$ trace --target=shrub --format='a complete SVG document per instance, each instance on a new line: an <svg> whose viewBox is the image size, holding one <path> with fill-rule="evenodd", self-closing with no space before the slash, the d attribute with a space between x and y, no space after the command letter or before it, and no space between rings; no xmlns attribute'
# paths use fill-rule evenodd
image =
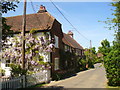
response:
<svg viewBox="0 0 120 90"><path fill-rule="evenodd" d="M11 73L12 77L15 77L19 76L24 75L26 74L27 70L22 69L20 65L16 64L10 64L11 69Z"/></svg>
<svg viewBox="0 0 120 90"><path fill-rule="evenodd" d="M108 80L108 85L113 86L120 86L120 51L118 49L116 50L113 49L107 56L105 60L104 61L105 66Z"/></svg>
<svg viewBox="0 0 120 90"><path fill-rule="evenodd" d="M65 73L54 72L52 76L52 79L57 81L63 79L64 77L64 75Z"/></svg>
<svg viewBox="0 0 120 90"><path fill-rule="evenodd" d="M81 71L86 70L86 66L87 62L85 59L80 59L79 62L79 70Z"/></svg>
<svg viewBox="0 0 120 90"><path fill-rule="evenodd" d="M5 70L1 68L0 67L0 72L2 75L3 77L5 74Z"/></svg>

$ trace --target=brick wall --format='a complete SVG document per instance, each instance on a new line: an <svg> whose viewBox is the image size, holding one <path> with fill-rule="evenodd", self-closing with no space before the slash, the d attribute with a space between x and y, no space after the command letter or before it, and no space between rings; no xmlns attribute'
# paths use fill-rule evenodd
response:
<svg viewBox="0 0 120 90"><path fill-rule="evenodd" d="M51 55L52 61L51 61L53 65L52 66L52 72L56 71L54 70L55 66L54 68L55 62L54 64L55 60L54 62L55 58L59 58L60 61L60 53L59 53L61 48L62 49L63 49L62 38L63 38L63 34L62 30L61 25L56 19L53 24L53 26L51 30L50 29L51 33L51 35L53 38L55 34L59 39L58 41L59 45L59 48L55 48L55 52L52 52Z"/></svg>

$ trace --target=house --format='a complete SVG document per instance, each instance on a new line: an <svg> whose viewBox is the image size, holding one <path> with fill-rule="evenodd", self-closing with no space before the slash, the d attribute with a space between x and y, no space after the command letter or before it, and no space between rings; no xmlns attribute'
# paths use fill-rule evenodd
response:
<svg viewBox="0 0 120 90"><path fill-rule="evenodd" d="M83 47L78 44L73 38L73 34L74 33L70 32L67 34L63 33L62 30L61 26L62 26L55 18L48 13L45 7L46 6L41 5L39 11L37 13L31 14L27 14L26 17L26 33L27 33L31 30L35 30L37 34L37 35L41 35L41 33L45 32L49 35L50 39L54 38L55 42L55 50L54 52L50 52L47 57L46 59L45 57L44 61L46 61L47 58L47 60L48 61L52 63L51 75L54 71L57 71L61 69L63 69L61 65L60 67L61 63L63 66L64 67L63 63L64 65L66 63L70 64L65 60L62 61L64 62L60 63L63 56L60 55L61 50L66 52L67 51L72 52L70 53L75 53L78 57L82 57L83 55ZM15 33L16 34L21 32L22 28L22 15L18 15L20 16L7 17L6 20L7 18L7 24L11 26L11 31L12 29ZM71 58L75 59L74 57ZM67 66L66 64L67 68L69 65ZM74 63L76 62L72 62ZM73 64L75 65L77 64ZM5 65L4 66L5 68Z"/></svg>
<svg viewBox="0 0 120 90"><path fill-rule="evenodd" d="M63 32L62 34L61 24L52 16L48 13L44 6L43 7L41 4L40 9L37 13L33 14L27 14L26 17L26 33L30 31L31 30L35 30L37 33L37 35L40 35L40 33L45 32L47 32L52 40L52 38L55 38L55 52L49 53L49 55L47 57L48 61L54 64L52 66L52 71L59 69L58 66L59 65L54 65L55 63L53 62L59 62L59 57L60 59L59 52L59 48L60 48L64 47L62 45ZM22 15L18 16L9 17L5 18L7 19L7 24L11 26L11 31L12 29L15 33L16 34L21 32L22 28ZM4 64L3 67L5 67ZM45 59L44 61L46 61ZM56 66L58 67L55 67Z"/></svg>
<svg viewBox="0 0 120 90"><path fill-rule="evenodd" d="M83 56L83 47L77 42L76 41L73 37L73 34L70 30L66 35L64 32L63 40L65 51L68 50L69 50L71 53L73 49L74 52L75 53L79 56Z"/></svg>
<svg viewBox="0 0 120 90"><path fill-rule="evenodd" d="M64 69L67 69L65 68L66 66L68 70L69 68L70 70L70 67L73 69L77 68L78 63L77 60L78 59L82 58L84 56L84 52L83 54L84 50L83 47L77 42L76 41L73 37L73 33L70 31L66 34L67 33L63 33L63 39L62 37L63 45L63 50L68 58L64 59L62 66L64 63L64 67L65 65Z"/></svg>

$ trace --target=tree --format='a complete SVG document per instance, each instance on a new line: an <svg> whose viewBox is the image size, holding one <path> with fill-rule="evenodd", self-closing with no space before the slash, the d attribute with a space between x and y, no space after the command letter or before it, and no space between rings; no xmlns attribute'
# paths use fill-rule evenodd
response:
<svg viewBox="0 0 120 90"><path fill-rule="evenodd" d="M107 22L108 21L106 21L109 25L111 22L113 26L111 27L110 25L109 29L111 30L111 29L115 30L115 40L113 42L113 46L110 46L109 42L106 40L102 41L101 43L102 47L99 47L99 52L101 52L104 56L104 64L107 76L108 81L108 85L113 86L120 86L120 1L118 2L112 3L112 6L115 7L114 13L112 14L116 17L112 19Z"/></svg>
<svg viewBox="0 0 120 90"><path fill-rule="evenodd" d="M13 31L9 29L12 27L6 24L6 19L2 17L2 40L6 40L6 36L7 37L13 36Z"/></svg>
<svg viewBox="0 0 120 90"><path fill-rule="evenodd" d="M14 0L10 2L11 1L5 0L1 0L0 5L2 9L1 8L1 13L7 13L7 12L12 10L15 11L15 8L19 7L17 5L19 2L19 0ZM5 40L7 36L12 36L13 35L13 31L9 29L12 27L6 24L6 20L3 16L2 18L2 40Z"/></svg>
<svg viewBox="0 0 120 90"><path fill-rule="evenodd" d="M106 39L102 41L101 44L102 46L98 48L98 52L103 54L104 57L107 56L111 49L109 41Z"/></svg>
<svg viewBox="0 0 120 90"><path fill-rule="evenodd" d="M0 52L3 45L1 44L3 44L2 41L3 39L4 43L7 36L12 36L12 34L10 34L14 31L10 30L11 26L8 26L6 23L6 19L3 17L2 16L3 13L7 13L7 12L12 10L15 11L15 8L18 6L16 4L20 2L17 0L12 0L11 2L7 0L1 0L0 3L0 27L3 27L1 28L0 29ZM0 61L1 63L1 59ZM2 22L1 23L1 21L2 21Z"/></svg>
<svg viewBox="0 0 120 90"><path fill-rule="evenodd" d="M113 3L112 4L113 7L115 7L114 13L115 12L113 15L116 17L112 19L113 24L114 23L113 27L116 29L114 29L115 31L115 39L113 43L113 46L111 51L108 55L105 63L106 65L107 74L109 74L107 76L109 81L108 84L114 86L120 86L120 0L119 2Z"/></svg>
<svg viewBox="0 0 120 90"><path fill-rule="evenodd" d="M86 49L84 53L85 55L87 64L89 68L93 68L94 66L95 61L97 56L96 55L95 47L94 47L90 49Z"/></svg>
<svg viewBox="0 0 120 90"><path fill-rule="evenodd" d="M15 11L15 8L19 6L16 5L19 3L19 0L11 0L13 1L5 0L1 0L0 5L2 9L1 13L2 12L3 13L7 13L7 12L12 10Z"/></svg>
<svg viewBox="0 0 120 90"><path fill-rule="evenodd" d="M97 54L96 53L95 47L93 47L90 49L93 54Z"/></svg>

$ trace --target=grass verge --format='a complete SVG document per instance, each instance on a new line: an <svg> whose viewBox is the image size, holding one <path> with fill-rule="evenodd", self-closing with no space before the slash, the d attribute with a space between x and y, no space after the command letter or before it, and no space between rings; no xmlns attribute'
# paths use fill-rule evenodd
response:
<svg viewBox="0 0 120 90"><path fill-rule="evenodd" d="M107 88L120 88L120 86L107 86Z"/></svg>
<svg viewBox="0 0 120 90"><path fill-rule="evenodd" d="M45 85L45 83L41 83L43 84L38 84L28 87L29 88L36 88L41 87Z"/></svg>

